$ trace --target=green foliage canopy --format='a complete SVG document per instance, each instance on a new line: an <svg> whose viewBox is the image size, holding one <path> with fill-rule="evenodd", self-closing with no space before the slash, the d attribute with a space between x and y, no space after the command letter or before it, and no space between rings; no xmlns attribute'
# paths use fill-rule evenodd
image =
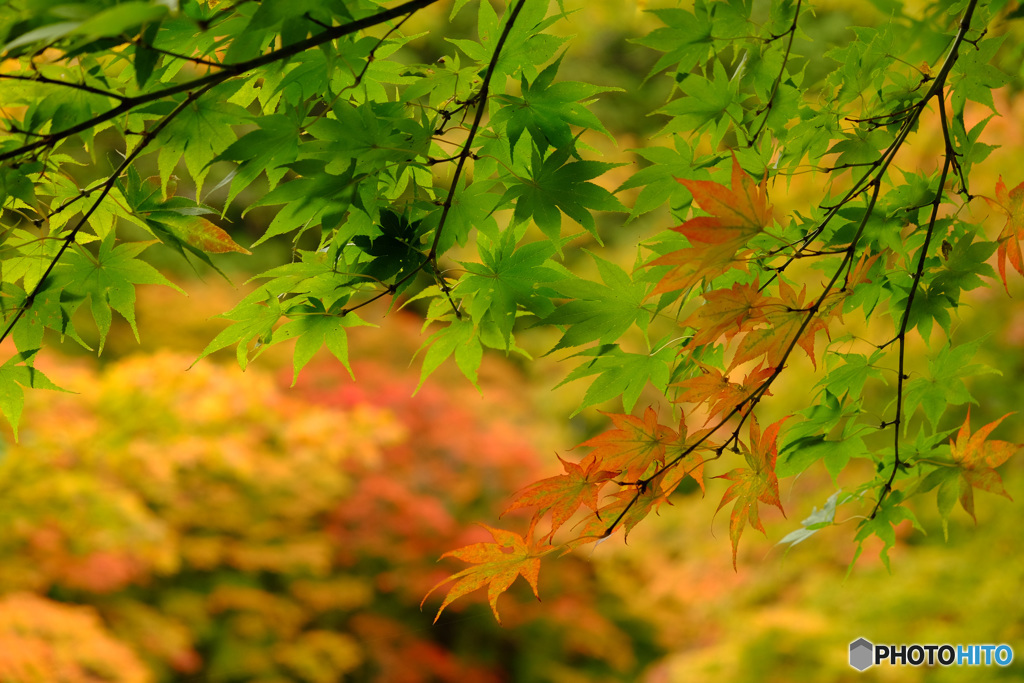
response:
<svg viewBox="0 0 1024 683"><path fill-rule="evenodd" d="M828 503L794 543L833 523L837 505L865 507L857 541L878 535L886 557L894 524L916 520L904 500L934 490L945 518L956 497L972 515L974 488L1001 493L995 470L1017 447L979 438L950 409L974 402L967 378L988 370L971 360L979 341L953 338L962 294L1021 270L1022 186L992 190L971 185L972 170L993 148L979 140L991 116L969 125L969 108L995 108L992 92L1011 78L998 68L1007 25L1021 13L1005 0L939 0L913 11L897 2L877 2L887 19L827 48L811 38L814 10L801 0L696 0L692 5L652 10L661 25L635 42L660 54L646 78L670 82L671 95L655 112L665 122L654 143L636 151L644 165L612 192L603 178L618 165L596 159L593 133L612 137L592 110L615 87L559 79L572 46L551 30L573 11L561 3L413 0L387 8L371 0L91 1L72 5L14 0L0 18L0 198L3 206L3 335L16 349L0 371L0 408L16 428L25 388L57 386L33 367L48 334L85 344L80 328L86 310L96 325L100 351L116 310L134 328L135 286L170 283L141 256L156 242L215 267L216 253L247 253L267 242L291 240L291 259L255 276L259 285L222 316L231 323L198 356L233 346L243 368L268 347L295 338L295 377L322 345L348 366L347 328L362 324L358 310L378 300L421 304L433 326L423 355L423 378L451 358L472 382L485 349L527 355L516 336L533 325L556 329L560 338L550 351L571 350L576 363L563 380L589 382L579 410L620 399L624 411L574 470L575 507L538 503L530 534L553 508L561 525L580 506L589 511L572 538L557 544L550 535L516 542L524 562L627 531L690 478L722 459L720 476L733 482L721 505L736 499L730 525L734 556L745 524L761 529L759 502L780 507L777 476L796 476L821 460L835 478L856 458L875 463L875 475ZM753 410L797 356L797 347L822 371L805 410L761 429ZM597 252L606 235L594 212L617 212L622 223L668 205L679 225L645 234L628 270ZM247 250L219 225L242 197L245 208L280 207ZM942 134L932 169L902 163L913 136L930 119ZM782 216L768 196L813 173L819 196ZM993 240L969 217L972 200L983 195L1009 218ZM425 61L422 41L471 20L472 37L457 37L452 30L440 59ZM675 404L672 426L648 407L642 419L629 415L646 391ZM584 277L579 252L588 247L600 281ZM867 340L843 316L869 320ZM532 501L566 481L531 488ZM460 559L487 564L471 551L454 551Z"/></svg>

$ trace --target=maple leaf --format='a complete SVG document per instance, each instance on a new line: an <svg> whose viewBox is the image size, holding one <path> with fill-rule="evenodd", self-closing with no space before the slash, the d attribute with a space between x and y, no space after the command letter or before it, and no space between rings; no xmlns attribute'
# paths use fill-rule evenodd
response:
<svg viewBox="0 0 1024 683"><path fill-rule="evenodd" d="M550 509L551 515L551 529L546 538L550 539L554 534L576 511L581 506L585 506L595 511L598 509L598 494L603 486L618 475L618 471L599 470L597 461L591 453L579 464L566 461L557 456L566 473L541 480L522 489L517 495L516 499L502 512L502 516L514 510L525 507L538 507L532 522L534 523Z"/></svg>
<svg viewBox="0 0 1024 683"><path fill-rule="evenodd" d="M1020 241L1024 236L1024 181L1008 191L1001 175L996 185L996 199L985 198L988 203L998 206L1007 214L1007 220L998 238L997 261L999 274L1007 291L1006 266L1008 261L1020 274L1024 275L1024 257L1021 250Z"/></svg>
<svg viewBox="0 0 1024 683"><path fill-rule="evenodd" d="M698 449L693 446L699 443L702 450L714 450L716 446L704 440L712 430L701 430L689 435L685 422L685 413L680 418L678 430L678 440L669 446L666 452L666 459L674 463L678 457L682 456L674 466L674 470L680 471L679 482L687 475L691 476L699 485L703 494L705 490L703 471L704 460Z"/></svg>
<svg viewBox="0 0 1024 683"><path fill-rule="evenodd" d="M127 320L136 338L139 339L135 316L136 284L159 284L169 286L184 294L183 290L170 282L155 267L135 257L157 241L124 242L115 246L116 239L113 230L102 240L95 256L80 250L71 250L60 265L60 280L67 283L67 292L83 297L89 296L91 310L100 335L99 348L101 352L112 323L112 311L116 311Z"/></svg>
<svg viewBox="0 0 1024 683"><path fill-rule="evenodd" d="M988 436L1010 413L986 425L972 435L970 431L970 407L966 419L958 433L955 442L951 440L951 457L959 468L959 498L962 508L977 522L974 510L973 487L1010 498L1003 485L1001 478L994 468L1002 464L1020 449L1021 445L999 440L986 441Z"/></svg>
<svg viewBox="0 0 1024 683"><path fill-rule="evenodd" d="M445 608L456 599L486 585L488 586L488 600L496 619L500 625L500 616L497 609L497 599L520 575L527 580L535 596L539 599L537 584L540 566L540 558L553 550L552 545L542 549L533 542L533 527L528 531L529 542L517 533L480 524L495 538L493 543L482 542L444 553L440 558L453 557L476 565L462 570L435 584L424 597L420 604L421 610L428 597L444 584L454 581L435 616L435 624Z"/></svg>
<svg viewBox="0 0 1024 683"><path fill-rule="evenodd" d="M643 419L630 415L606 414L612 421L616 428L604 432L579 445L592 448L591 457L598 462L601 469L623 473L626 479L634 480L640 478L652 462L659 461L664 462L666 445L677 438L677 433L670 428L658 423L657 415L653 408L648 405Z"/></svg>
<svg viewBox="0 0 1024 683"><path fill-rule="evenodd" d="M724 373L714 367L700 366L701 374L694 377L672 385L680 390L673 402L682 403L708 404L708 421L721 414L731 412L738 404L749 396L775 372L775 368L761 365L749 372L741 383L732 382ZM751 407L747 404L743 409L744 414ZM772 395L766 391L764 396Z"/></svg>
<svg viewBox="0 0 1024 683"><path fill-rule="evenodd" d="M697 330L690 344L703 345L716 342L721 336L728 341L741 332L747 331L764 318L763 306L771 300L760 293L756 279L753 283L742 284L736 283L729 289L714 290L703 295L705 303L694 311L681 325L695 328Z"/></svg>
<svg viewBox="0 0 1024 683"><path fill-rule="evenodd" d="M814 367L817 367L814 349L815 338L818 331L827 331L828 322L816 314L801 332L801 327L809 314L808 306L805 302L806 286L798 294L791 286L784 282L780 284L781 298L770 300L764 304L765 308L764 316L768 325L749 332L742 339L729 367L735 368L745 362L764 356L768 366L775 368L783 362L787 351L795 336L799 334L798 344L808 355Z"/></svg>
<svg viewBox="0 0 1024 683"><path fill-rule="evenodd" d="M817 315L827 323L833 319L842 320L843 307L859 285L873 282L868 276L871 269L881 254L870 255L863 253L856 263L851 266L844 280L842 288L834 288L828 293L821 303Z"/></svg>
<svg viewBox="0 0 1024 683"><path fill-rule="evenodd" d="M202 252L209 254L219 254L233 252L250 255L250 251L236 243L226 231L203 217L184 215L171 211L156 211L148 213L148 219L158 227L165 230L178 240Z"/></svg>
<svg viewBox="0 0 1024 683"><path fill-rule="evenodd" d="M737 261L746 243L772 223L772 208L767 204L766 179L758 185L746 174L733 153L731 188L713 181L678 179L690 191L699 207L711 215L695 217L671 229L687 237L692 246L663 256L649 264L674 266L656 286L651 295L689 288L705 277L715 278Z"/></svg>
<svg viewBox="0 0 1024 683"><path fill-rule="evenodd" d="M663 471L644 484L629 486L609 496L613 500L580 522L577 526L582 525L582 529L578 537L565 544L562 555L584 544L600 541L621 528L627 540L631 530L651 512L663 503L670 503L669 497L687 475L686 466L680 465Z"/></svg>
<svg viewBox="0 0 1024 683"><path fill-rule="evenodd" d="M736 569L738 543L747 522L764 534L764 528L759 518L758 501L775 506L784 513L779 496L778 481L775 471L777 456L777 438L779 430L788 417L782 419L768 427L762 435L755 417L751 416L749 433L750 447L743 452L749 468L738 468L714 478L723 478L733 482L725 493L716 511L721 510L729 501L736 500L730 518L730 536L733 548L733 564Z"/></svg>

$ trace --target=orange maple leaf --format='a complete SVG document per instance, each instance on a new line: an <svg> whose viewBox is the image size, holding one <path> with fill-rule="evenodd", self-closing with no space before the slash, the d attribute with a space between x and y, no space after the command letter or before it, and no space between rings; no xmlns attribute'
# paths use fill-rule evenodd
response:
<svg viewBox="0 0 1024 683"><path fill-rule="evenodd" d="M663 502L671 503L668 498L688 475L698 483L703 493L705 489L703 473L704 460L700 451L716 447L703 441L711 430L702 430L688 435L684 417L681 417L676 439L665 445L665 457L671 457L675 465L663 469L647 481L628 486L608 497L613 500L579 523L583 525L583 529L578 537L565 544L565 552L585 544L605 538L612 524L616 525L612 531L623 528L627 538L631 529ZM702 442L701 448L690 450L696 442ZM689 450L686 455L676 460L680 456Z"/></svg>
<svg viewBox="0 0 1024 683"><path fill-rule="evenodd" d="M735 283L730 289L714 290L703 295L705 303L698 308L681 325L685 327L694 327L697 331L690 343L694 345L703 345L716 342L720 338L730 340L737 334L748 330L765 318L763 308L770 300L759 292L758 282L745 284Z"/></svg>
<svg viewBox="0 0 1024 683"><path fill-rule="evenodd" d="M583 525L579 537L567 543L565 547L565 552L585 544L607 537L607 533L612 524L616 523L613 533L619 529L624 529L624 534L627 539L629 532L653 510L666 502L670 504L669 497L682 481L687 473L683 466L677 466L660 473L644 485L637 485L626 487L610 496L611 501L583 520L576 526Z"/></svg>
<svg viewBox="0 0 1024 683"><path fill-rule="evenodd" d="M962 507L977 522L974 509L973 487L1010 498L1003 485L1001 478L994 468L1002 464L1020 449L1021 445L999 440L986 441L988 436L1010 413L988 424L972 435L970 431L970 406L966 419L958 433L955 442L951 440L951 457L960 469L960 494L959 499Z"/></svg>
<svg viewBox="0 0 1024 683"><path fill-rule="evenodd" d="M680 403L706 403L708 407L708 421L721 414L729 412L758 388L773 375L775 368L759 366L748 373L741 383L732 382L724 373L713 367L701 366L701 374L670 386L681 389L674 401ZM744 406L743 413L750 409L750 405ZM765 396L771 395L768 391Z"/></svg>
<svg viewBox="0 0 1024 683"><path fill-rule="evenodd" d="M997 251L998 270L1004 286L1008 290L1006 275L1007 260L1020 274L1024 275L1024 257L1021 250L1020 240L1024 238L1024 181L1008 191L1001 175L996 185L996 199L985 198L988 203L998 206L1007 214L1007 221L997 239L999 243Z"/></svg>
<svg viewBox="0 0 1024 683"><path fill-rule="evenodd" d="M677 433L669 427L659 424L656 413L652 407L648 406L643 419L630 415L606 414L613 422L615 429L608 430L579 445L593 449L590 455L599 465L600 469L623 473L626 479L635 480L640 478L652 462L659 461L664 462L666 445L677 438Z"/></svg>
<svg viewBox="0 0 1024 683"><path fill-rule="evenodd" d="M766 178L758 185L746 174L733 153L731 188L713 181L676 179L689 189L699 207L710 215L695 217L671 229L686 236L693 246L662 256L650 264L674 266L656 286L651 295L688 289L702 279L716 277L737 261L749 239L762 232L772 221L772 208L767 204Z"/></svg>
<svg viewBox="0 0 1024 683"><path fill-rule="evenodd" d="M515 500L502 512L502 516L514 510L525 507L538 507L533 519L533 524L547 512L551 510L551 529L546 538L550 539L558 529L563 524L573 515L580 506L585 506L595 511L598 509L598 496L601 488L609 481L617 476L619 471L598 470L598 463L591 453L579 464L566 461L558 457L566 473L538 481L522 489L517 495Z"/></svg>
<svg viewBox="0 0 1024 683"><path fill-rule="evenodd" d="M444 579L431 588L421 602L421 610L428 597L444 584L455 581L449 590L434 619L435 624L444 609L454 600L483 586L488 585L488 600L496 619L500 624L500 618L497 608L497 599L519 576L523 576L531 587L535 596L539 599L537 584L540 566L540 558L553 550L553 546L539 546L533 542L533 527L528 533L529 541L514 532L493 528L484 524L479 524L489 531L496 542L492 543L477 543L444 553L440 558L453 557L476 565L465 569Z"/></svg>
<svg viewBox="0 0 1024 683"><path fill-rule="evenodd" d="M784 361L787 351L795 336L800 334L797 344L806 352L812 363L816 367L814 348L816 333L823 330L827 332L827 322L819 315L815 315L801 333L800 329L809 314L808 305L805 301L806 285L799 294L789 285L783 281L780 285L781 298L772 299L764 304L764 317L768 325L747 333L741 341L730 363L730 369L738 366L745 362L764 356L768 366L776 368Z"/></svg>
<svg viewBox="0 0 1024 683"><path fill-rule="evenodd" d="M678 430L678 439L666 449L666 460L671 462L682 456L674 466L675 475L666 478L665 483L677 482L671 486L673 491L675 487L687 475L694 479L700 487L703 495L705 488L703 473L704 459L700 451L714 450L717 446L705 440L711 430L705 429L689 434L685 422L685 413L680 418ZM700 443L699 447L694 448L696 443Z"/></svg>
<svg viewBox="0 0 1024 683"><path fill-rule="evenodd" d="M736 569L738 543L747 522L760 531L766 533L759 518L758 501L775 506L784 513L779 496L778 481L775 471L777 456L777 436L782 425L788 418L784 418L768 427L762 435L755 417L751 416L749 432L750 447L743 450L749 468L738 468L717 477L727 479L734 482L726 491L716 511L721 510L729 501L736 500L730 518L730 534L733 550L733 564Z"/></svg>

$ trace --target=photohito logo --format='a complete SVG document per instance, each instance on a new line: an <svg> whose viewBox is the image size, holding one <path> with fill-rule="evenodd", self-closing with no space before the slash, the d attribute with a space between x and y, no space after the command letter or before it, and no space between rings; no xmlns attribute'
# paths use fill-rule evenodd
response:
<svg viewBox="0 0 1024 683"><path fill-rule="evenodd" d="M937 664L943 666L1008 666L1014 659L1013 649L1008 645L979 644L957 645L944 644L876 645L861 637L849 644L849 665L859 671L863 671L875 664L880 664L887 661L890 665L933 666Z"/></svg>

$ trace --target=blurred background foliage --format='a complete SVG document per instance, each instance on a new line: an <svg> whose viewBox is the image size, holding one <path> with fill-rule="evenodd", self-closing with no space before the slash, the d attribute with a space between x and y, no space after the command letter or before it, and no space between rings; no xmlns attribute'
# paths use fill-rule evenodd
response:
<svg viewBox="0 0 1024 683"><path fill-rule="evenodd" d="M443 551L488 538L473 522L492 520L519 487L561 470L551 452L590 437L604 418L595 411L564 421L581 399L583 387L550 388L566 371L549 355L528 364L487 357L478 394L460 375L441 371L413 396L419 369L408 364L425 337L415 310L367 315L382 328L352 331L355 381L326 357L318 357L292 389L287 350L274 350L246 373L210 358L189 369L196 353L222 326L210 317L231 307L244 290L167 252L156 259L190 295L148 286L139 290L140 347L125 324L113 331L101 361L68 344L63 359L38 363L75 393L30 392L18 443L7 434L0 469L0 681L122 682L541 681L950 681L971 678L963 669L876 667L861 675L847 667L847 644L858 637L890 643L1010 643L1021 653L1024 622L1019 504L980 495L976 528L964 514L955 515L945 542L936 509L916 509L928 535L900 526L891 575L868 551L849 576L854 520L784 552L772 545L839 487L822 468L782 485L787 518L766 512L770 539L751 536L742 549L738 572L731 571L725 517L708 524L710 507L726 486L711 479L706 500L687 489L631 534L628 547L615 540L549 564L542 573L540 605L521 584L500 599L505 627L496 626L481 595L452 605L435 626L418 604L425 591L454 567L434 562ZM631 41L658 24L641 10L657 3L565 3L578 12L554 29L574 36L561 77L623 88L593 105L617 143L598 136L585 140L609 160L628 163L599 179L612 191L645 163L633 150L654 142L662 121L647 115L664 101L672 85L667 77L641 81L657 57ZM982 425L1024 405L1024 313L1019 282L1010 299L995 285L963 303L959 329L990 335L977 360L1000 370L972 388L984 400L971 414ZM995 99L1001 116L984 133L999 149L974 173L973 186L991 194L999 174L1018 182L1024 101L1021 97L1024 21L1010 21L1000 66L1015 78ZM885 21L887 1L834 0L814 3L816 17L795 49L810 69L831 69L823 51L853 38L849 25ZM667 206L624 225L621 216L602 218L603 257L630 264L640 237L669 224ZM764 423L796 410L815 377L809 364L784 375L765 407ZM291 256L283 240L246 257L230 254L218 262L235 282ZM441 34L447 7L420 14L407 32L432 31L404 48L435 58L450 51ZM268 214L258 209L239 217L258 189L243 192L229 212L236 240L246 245L262 234ZM819 188L798 176L772 194L780 213L818 201ZM930 168L940 132L923 127L901 165ZM1002 468L1007 490L1016 502L1024 499L1024 467L1018 457ZM985 680L1024 680L1019 662L1007 669L985 669ZM539 332L521 343L538 357L557 340ZM1024 442L1019 419L1001 426L995 437ZM592 268L580 251L568 267Z"/></svg>

